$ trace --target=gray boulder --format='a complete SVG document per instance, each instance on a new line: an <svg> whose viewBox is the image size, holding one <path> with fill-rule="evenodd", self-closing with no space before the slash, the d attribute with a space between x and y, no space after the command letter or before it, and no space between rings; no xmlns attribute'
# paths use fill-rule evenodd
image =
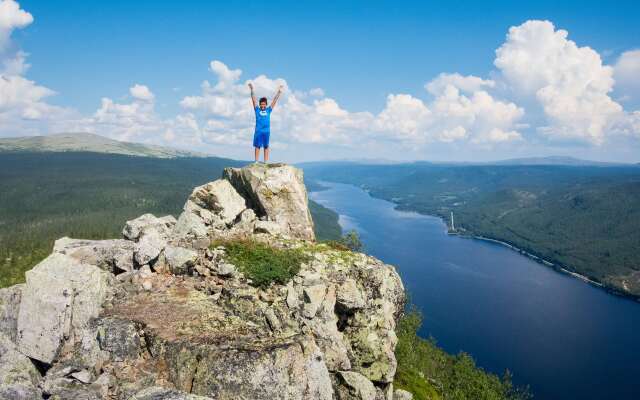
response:
<svg viewBox="0 0 640 400"><path fill-rule="evenodd" d="M23 290L24 284L19 284L6 288L0 289L0 334L3 334L12 341L16 342L17 330L17 321L22 290Z"/></svg>
<svg viewBox="0 0 640 400"><path fill-rule="evenodd" d="M195 188L188 200L191 201L201 208L209 211L215 215L225 224L229 224L234 221L239 214L246 209L245 199L241 197L229 182L224 180L217 180Z"/></svg>
<svg viewBox="0 0 640 400"><path fill-rule="evenodd" d="M346 311L350 311L361 308L365 306L365 302L363 296L361 292L358 288L356 283L354 279L347 279L340 285L337 291L337 305Z"/></svg>
<svg viewBox="0 0 640 400"><path fill-rule="evenodd" d="M165 259L170 271L175 274L187 274L193 267L198 257L198 253L191 249L169 245L165 247L164 252Z"/></svg>
<svg viewBox="0 0 640 400"><path fill-rule="evenodd" d="M134 241L138 241L142 235L144 235L147 230L155 230L164 235L167 236L176 224L176 219L172 216L167 216L159 218L154 216L153 214L145 214L135 219L126 222L126 223L122 233L125 238Z"/></svg>
<svg viewBox="0 0 640 400"><path fill-rule="evenodd" d="M142 351L143 339L140 335L140 329L134 322L112 317L106 317L100 319L97 323L97 340L101 350L109 353L109 357L115 361L123 361L127 359L136 359Z"/></svg>
<svg viewBox="0 0 640 400"><path fill-rule="evenodd" d="M65 340L74 341L76 333L86 327L90 319L98 316L104 302L111 293L112 275L93 265L83 264L74 258L58 253L53 253L31 270L26 272L26 284L22 292L17 324L18 333L17 338L18 347L23 354L46 363L51 363L57 356L62 344Z"/></svg>
<svg viewBox="0 0 640 400"><path fill-rule="evenodd" d="M396 389L394 392L393 400L413 400L413 396L410 392L400 389Z"/></svg>
<svg viewBox="0 0 640 400"><path fill-rule="evenodd" d="M325 296L327 289L324 284L316 284L311 286L305 287L303 291L304 297L304 305L302 313L306 318L313 318L316 314Z"/></svg>
<svg viewBox="0 0 640 400"><path fill-rule="evenodd" d="M167 237L162 235L161 233L154 229L150 229L143 234L135 245L134 250L134 258L139 265L144 265L156 260L160 253L165 247L167 243Z"/></svg>
<svg viewBox="0 0 640 400"><path fill-rule="evenodd" d="M287 231L283 231L282 226L278 223L274 221L264 220L265 221L258 220L255 223L254 233L265 233L274 236L285 233Z"/></svg>
<svg viewBox="0 0 640 400"><path fill-rule="evenodd" d="M315 240L311 215L308 206L307 192L304 183L302 170L285 164L252 164L242 168L226 168L222 176L229 181L242 197L246 199L248 207L254 210L257 216L277 223L280 227L280 233L292 237L311 241Z"/></svg>
<svg viewBox="0 0 640 400"><path fill-rule="evenodd" d="M0 399L27 400L42 398L41 392L39 388L41 377L34 365L27 357L19 352L15 344L0 332Z"/></svg>
<svg viewBox="0 0 640 400"><path fill-rule="evenodd" d="M133 258L135 245L131 241L122 239L106 240L93 240L75 239L64 237L55 241L53 252L64 254L76 259L81 263L93 265L110 272L116 273L120 272L133 270L134 266Z"/></svg>
<svg viewBox="0 0 640 400"><path fill-rule="evenodd" d="M346 371L337 372L338 387L336 394L337 400L375 400L376 394L376 389L372 382L362 375L356 372Z"/></svg>
<svg viewBox="0 0 640 400"><path fill-rule="evenodd" d="M312 340L302 338L292 342L283 342L273 346L252 346L244 349L228 347L210 348L206 350L196 347L167 345L167 361L170 371L170 379L178 389L201 395L224 399L268 400L279 399L304 399L331 400L333 396L332 382L321 352Z"/></svg>
<svg viewBox="0 0 640 400"><path fill-rule="evenodd" d="M129 400L208 400L213 398L200 396L176 390L163 388L164 387L154 386L153 387L149 387L142 390L133 395Z"/></svg>
<svg viewBox="0 0 640 400"><path fill-rule="evenodd" d="M134 247L134 258L138 265L142 265L151 263L156 260L166 245L173 230L176 224L176 220L171 216L167 216L158 218L151 214L145 214L133 220L127 221L123 230L124 237L135 242Z"/></svg>
<svg viewBox="0 0 640 400"><path fill-rule="evenodd" d="M173 241L183 245L190 245L194 247L201 247L206 246L212 237L221 237L228 236L230 229L246 209L245 199L241 197L228 181L220 179L195 188L185 204L172 235ZM243 230L248 231L246 226L250 214L241 219Z"/></svg>
<svg viewBox="0 0 640 400"><path fill-rule="evenodd" d="M179 217L176 225L172 234L173 240L188 242L203 238L207 238L209 230L204 219L194 212L190 210L185 210Z"/></svg>

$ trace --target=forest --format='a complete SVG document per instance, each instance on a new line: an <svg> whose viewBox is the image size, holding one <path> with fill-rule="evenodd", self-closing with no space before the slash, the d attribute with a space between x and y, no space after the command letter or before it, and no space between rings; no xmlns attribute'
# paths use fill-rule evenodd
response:
<svg viewBox="0 0 640 400"><path fill-rule="evenodd" d="M167 159L109 154L76 152L0 153L0 288L24 281L24 272L50 254L54 240L64 236L91 239L118 238L126 221L145 213L178 216L186 199L194 187L219 178L224 168L242 166L245 162L213 157L201 158L188 157ZM311 202L310 207L316 226L316 233L319 239L338 239L341 233L336 214L318 204Z"/></svg>
<svg viewBox="0 0 640 400"><path fill-rule="evenodd" d="M490 165L472 165L417 163L386 165L371 165L351 163L314 163L305 165L306 178L353 184L365 188L374 196L394 202L400 209L440 216L449 224L451 211L454 215L456 233L472 236L481 236L502 241L604 285L611 290L633 296L640 296L640 179L640 166Z"/></svg>

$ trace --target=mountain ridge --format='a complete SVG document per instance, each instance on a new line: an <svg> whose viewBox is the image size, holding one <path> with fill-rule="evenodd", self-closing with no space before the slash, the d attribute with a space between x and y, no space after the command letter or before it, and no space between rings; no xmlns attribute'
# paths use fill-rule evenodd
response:
<svg viewBox="0 0 640 400"><path fill-rule="evenodd" d="M0 153L7 152L92 152L146 157L167 158L190 157L207 157L207 154L177 149L155 145L120 141L91 133L83 132L70 132L50 135L0 138Z"/></svg>
<svg viewBox="0 0 640 400"><path fill-rule="evenodd" d="M488 161L431 161L425 160L403 161L364 159L350 159L319 161L313 161L298 163L297 165L304 166L353 165L370 165L374 166L395 165L423 165L446 166L551 166L594 166L609 167L632 166L639 166L640 163L629 163L587 160L569 156L534 156Z"/></svg>

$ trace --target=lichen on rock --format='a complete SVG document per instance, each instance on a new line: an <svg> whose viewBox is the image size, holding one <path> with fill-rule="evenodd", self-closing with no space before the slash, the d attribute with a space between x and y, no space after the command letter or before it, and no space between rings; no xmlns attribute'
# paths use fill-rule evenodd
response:
<svg viewBox="0 0 640 400"><path fill-rule="evenodd" d="M43 391L48 398L145 399L391 399L395 369L395 326L404 306L404 287L394 268L372 257L316 243L301 171L288 165L253 165L240 169L226 169L222 179L195 188L178 219L147 214L126 223L121 240L93 241L64 238L56 242L53 254L27 273L27 284L0 291L0 318L7 323L0 336L13 352L10 361L21 369L24 394ZM257 243L281 254L296 254L296 268L282 278L255 282L248 269L231 256L232 243ZM24 363L27 356L40 361L44 375ZM261 269L274 267L263 261Z"/></svg>

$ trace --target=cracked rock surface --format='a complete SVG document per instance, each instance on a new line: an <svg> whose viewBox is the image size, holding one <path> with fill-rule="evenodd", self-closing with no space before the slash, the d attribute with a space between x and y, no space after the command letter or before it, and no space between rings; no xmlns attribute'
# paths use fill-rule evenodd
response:
<svg viewBox="0 0 640 400"><path fill-rule="evenodd" d="M288 165L253 165L240 169L227 169L222 179L195 188L178 219L147 214L126 223L122 239L97 241L64 238L57 241L53 253L27 273L27 283L0 290L0 397L9 392L14 399L48 398L53 399L266 399L394 399L392 383L395 373L396 322L404 308L405 292L395 268L365 254L351 252L316 243L301 171ZM297 248L307 256L296 275L286 283L258 287L228 258L224 240L256 240L275 248Z"/></svg>

